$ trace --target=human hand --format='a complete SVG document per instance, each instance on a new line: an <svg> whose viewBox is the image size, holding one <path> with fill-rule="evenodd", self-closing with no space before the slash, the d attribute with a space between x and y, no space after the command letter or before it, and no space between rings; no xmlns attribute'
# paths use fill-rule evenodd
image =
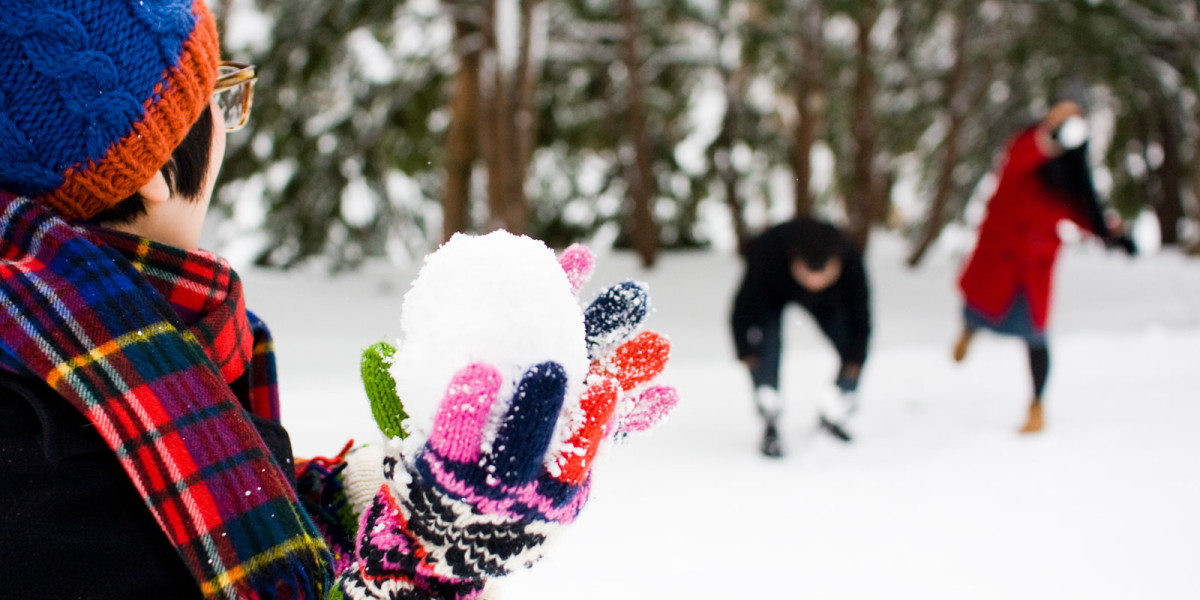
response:
<svg viewBox="0 0 1200 600"><path fill-rule="evenodd" d="M756 371L760 365L760 361L759 357L752 355L741 358L741 361L749 371Z"/></svg>
<svg viewBox="0 0 1200 600"><path fill-rule="evenodd" d="M1088 129L1086 121L1082 117L1082 111L1076 103L1068 100L1059 102L1053 106L1037 127L1036 139L1041 150L1048 156L1055 157L1064 152L1078 147L1088 140Z"/></svg>
<svg viewBox="0 0 1200 600"><path fill-rule="evenodd" d="M372 400L373 413L386 434L394 437L385 444L383 475L386 480L364 512L354 563L339 580L339 588L350 598L476 598L490 579L528 566L540 558L548 541L572 522L587 500L595 456L605 441L654 425L673 407L678 397L671 387L649 385L665 366L670 345L662 335L637 331L648 310L648 296L643 285L626 282L607 289L580 316L584 333L578 341L590 362L581 386L572 386L570 371L554 359L526 366L510 381L502 360L472 362L455 372L446 386L427 439L417 446L399 439L410 429L390 417L399 413L389 400ZM570 248L559 261L575 294L590 274L590 251ZM397 380L422 374L396 371Z"/></svg>
<svg viewBox="0 0 1200 600"><path fill-rule="evenodd" d="M844 393L849 393L857 390L861 372L861 365L852 363L843 365L840 370L836 379L836 386Z"/></svg>
<svg viewBox="0 0 1200 600"><path fill-rule="evenodd" d="M1107 249L1119 248L1129 256L1136 256L1138 251L1136 244L1130 236L1124 233L1124 223L1120 216L1113 211L1111 211L1105 215L1105 224L1107 228L1106 235L1102 237Z"/></svg>
<svg viewBox="0 0 1200 600"><path fill-rule="evenodd" d="M1051 132L1057 129L1069 118L1082 116L1082 110L1078 104L1069 100L1064 100L1057 103L1051 108L1043 119L1041 124L1045 131Z"/></svg>

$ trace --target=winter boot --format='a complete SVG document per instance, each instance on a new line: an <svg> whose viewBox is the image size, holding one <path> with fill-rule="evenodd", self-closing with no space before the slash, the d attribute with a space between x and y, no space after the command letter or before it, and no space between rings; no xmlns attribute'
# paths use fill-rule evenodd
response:
<svg viewBox="0 0 1200 600"><path fill-rule="evenodd" d="M783 456L783 452L774 420L768 420L765 429L760 447L760 450L764 456L772 458L779 458Z"/></svg>
<svg viewBox="0 0 1200 600"><path fill-rule="evenodd" d="M776 425L782 409L782 401L778 391L768 386L760 386L755 389L754 400L758 412L766 424L760 448L763 455L774 458L782 457L783 452Z"/></svg>
<svg viewBox="0 0 1200 600"><path fill-rule="evenodd" d="M971 328L964 327L957 340L953 349L953 358L955 362L962 362L965 358L975 332Z"/></svg>
<svg viewBox="0 0 1200 600"><path fill-rule="evenodd" d="M1040 399L1034 399L1029 408L1026 423L1020 428L1020 433L1027 434L1037 433L1043 430L1043 411Z"/></svg>
<svg viewBox="0 0 1200 600"><path fill-rule="evenodd" d="M828 433L840 441L847 443L852 442L852 437L845 428L850 416L856 412L858 407L858 397L856 392L843 392L820 403L818 409L820 429Z"/></svg>
<svg viewBox="0 0 1200 600"><path fill-rule="evenodd" d="M819 425L821 429L840 441L845 443L849 443L853 441L852 436L844 429L842 425L830 420L823 415L819 416Z"/></svg>

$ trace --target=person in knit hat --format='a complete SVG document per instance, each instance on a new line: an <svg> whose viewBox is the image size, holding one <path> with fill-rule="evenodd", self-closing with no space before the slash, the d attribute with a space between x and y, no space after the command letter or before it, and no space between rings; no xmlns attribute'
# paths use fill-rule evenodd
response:
<svg viewBox="0 0 1200 600"><path fill-rule="evenodd" d="M963 362L976 332L982 329L1022 339L1027 347L1032 383L1032 397L1020 433L1035 434L1044 428L1043 396L1051 362L1046 336L1055 263L1061 244L1058 232L1059 221L1068 220L1103 241L1108 248L1121 248L1131 255L1137 251L1131 240L1119 233L1119 221L1110 226L1102 212L1088 165L1088 128L1080 105L1067 99L1056 103L1041 120L1021 131L1011 141L998 175L998 184L988 204L975 247L963 268L958 281L963 298L963 327L952 351L955 362Z"/></svg>
<svg viewBox="0 0 1200 600"><path fill-rule="evenodd" d="M416 455L404 456L397 394L369 395L388 441L387 453L356 452L294 465L290 441L280 422L272 343L265 325L245 308L240 280L224 259L196 247L225 149L225 134L245 124L251 104L254 67L219 61L216 25L203 0L0 0L0 508L0 582L21 597L101 599L474 599L492 580L537 561L554 535L572 522L588 498L592 460L606 440L647 428L675 405L674 389L646 385L664 369L669 343L660 335L637 331L650 299L635 283L618 284L583 311L566 310L556 322L539 313L535 323L566 334L583 364L603 371L576 382L553 360L528 366L517 385L501 387L502 372L487 363L464 364L446 393L434 430ZM574 294L591 271L591 253L577 249L558 259L544 246L527 253L565 305L576 309ZM516 319L503 314L518 348L542 349ZM485 407L494 403L512 413L490 440ZM382 367L364 375L369 393L395 383ZM509 286L522 290L530 270L522 262ZM463 401L480 408L471 415L460 410ZM490 256L495 238L480 250Z"/></svg>
<svg viewBox="0 0 1200 600"><path fill-rule="evenodd" d="M58 0L54 2L3 1L0 6L0 502L0 578L7 589L40 598L324 598L331 578L330 554L293 490L290 441L279 422L269 337L261 322L245 310L238 276L223 259L196 248L224 150L226 131L244 124L250 105L253 67L220 62L216 24L202 0Z"/></svg>

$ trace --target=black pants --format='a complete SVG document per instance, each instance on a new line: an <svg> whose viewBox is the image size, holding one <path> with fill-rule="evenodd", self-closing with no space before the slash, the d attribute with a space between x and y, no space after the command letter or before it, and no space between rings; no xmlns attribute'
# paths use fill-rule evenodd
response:
<svg viewBox="0 0 1200 600"><path fill-rule="evenodd" d="M1049 364L1049 358L1048 347L1043 343L1039 345L1032 344L1028 345L1028 350L1033 386L1034 400L1039 403L1043 396L1044 389L1048 378Z"/></svg>
<svg viewBox="0 0 1200 600"><path fill-rule="evenodd" d="M765 386L775 390L779 390L779 379L782 354L782 312L764 316L758 325L763 337L758 347L757 364L750 372L753 383L756 388ZM843 311L834 311L815 317L819 328L835 348L841 361L838 374L843 372L847 363L845 357L850 352L851 336L849 315ZM853 388L858 383L855 381L848 387ZM845 388L839 378L839 387Z"/></svg>
<svg viewBox="0 0 1200 600"><path fill-rule="evenodd" d="M1025 336L1031 376L1034 402L1041 402L1048 377L1050 362L1048 347L1045 337L1031 337ZM980 328L979 324L968 317L964 323L973 336Z"/></svg>

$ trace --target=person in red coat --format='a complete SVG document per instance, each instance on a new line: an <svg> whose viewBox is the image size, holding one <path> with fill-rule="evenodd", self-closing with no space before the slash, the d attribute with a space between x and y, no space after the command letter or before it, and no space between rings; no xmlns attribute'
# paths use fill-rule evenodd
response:
<svg viewBox="0 0 1200 600"><path fill-rule="evenodd" d="M1022 338L1027 344L1033 381L1033 397L1021 433L1035 433L1043 428L1042 397L1050 367L1046 335L1055 264L1061 244L1057 229L1060 221L1068 220L1103 240L1109 247L1120 246L1132 254L1135 250L1130 240L1115 233L1119 225L1107 226L1093 186L1087 160L1087 127L1078 105L1070 101L1058 102L1041 121L1020 132L1010 143L995 192L988 203L974 250L958 280L964 300L964 327L954 349L954 360L963 360L976 330L983 329Z"/></svg>

